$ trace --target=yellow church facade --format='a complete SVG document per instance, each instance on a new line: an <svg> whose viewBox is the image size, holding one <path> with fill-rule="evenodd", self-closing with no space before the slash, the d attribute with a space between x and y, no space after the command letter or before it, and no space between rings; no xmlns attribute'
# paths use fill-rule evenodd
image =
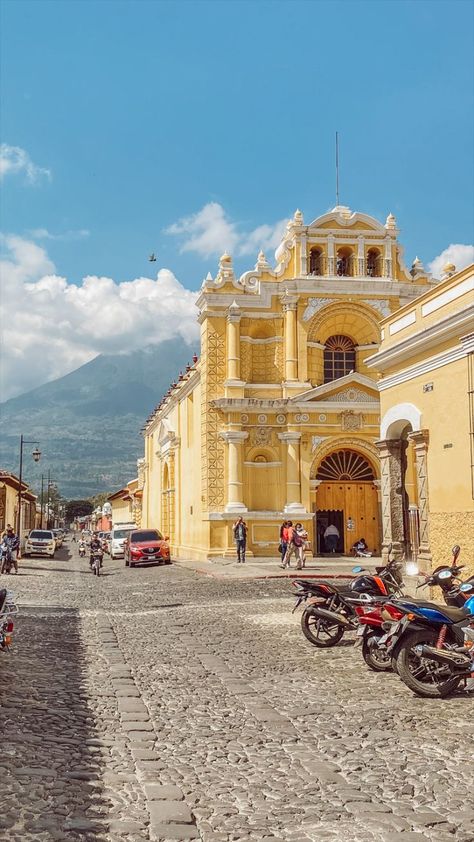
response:
<svg viewBox="0 0 474 842"><path fill-rule="evenodd" d="M155 527L170 536L172 553L177 557L207 558L234 554L231 525L240 514L248 524L248 554L258 556L277 556L280 523L287 519L306 525L316 554L325 550L323 534L326 525L335 524L340 532L338 551L345 554L361 535L377 554L382 548L381 480L379 455L380 407L377 370L366 362L379 350L382 321L433 287L429 277L418 259L409 271L404 264L395 218L390 214L385 223L341 206L306 225L299 210L288 225L272 266L260 251L255 268L236 278L229 254L222 255L217 276L205 278L197 302L201 332L201 354L179 377L147 421L144 430L145 452L139 466L139 485L142 492L142 526Z"/></svg>

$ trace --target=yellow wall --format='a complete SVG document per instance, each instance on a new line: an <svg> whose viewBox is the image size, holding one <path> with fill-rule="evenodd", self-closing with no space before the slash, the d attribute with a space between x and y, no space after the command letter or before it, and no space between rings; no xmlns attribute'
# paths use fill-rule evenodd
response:
<svg viewBox="0 0 474 842"><path fill-rule="evenodd" d="M449 559L451 547L459 542L462 549L462 559L470 573L474 572L474 482L471 446L474 447L474 399L469 403L469 388L474 389L474 344L469 337L474 331L474 267L471 266L442 282L418 299L415 306L404 307L382 323L386 338L369 364L383 375L381 382L381 416L394 418L398 411L403 415L403 405L412 405L421 415L418 428L429 432L427 459L430 548L435 566ZM416 312L416 321L391 338L388 334L388 327L410 312ZM423 313L423 308L433 300L442 301L444 296L446 303L431 313ZM408 484L414 479L408 475Z"/></svg>

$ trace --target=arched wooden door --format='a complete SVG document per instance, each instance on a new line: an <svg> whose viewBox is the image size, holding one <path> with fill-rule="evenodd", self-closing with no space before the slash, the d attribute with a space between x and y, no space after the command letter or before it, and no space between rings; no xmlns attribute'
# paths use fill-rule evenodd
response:
<svg viewBox="0 0 474 842"><path fill-rule="evenodd" d="M319 482L316 492L316 538L321 551L325 551L321 538L322 522L328 520L343 524L339 550L347 554L351 549L352 544L360 538L365 538L370 550L378 554L380 550L380 537L378 491L374 483L375 477L374 470L366 458L355 451L343 449L332 453L321 462L315 477ZM331 518L331 513L341 513ZM318 513L320 513L320 522L318 525Z"/></svg>

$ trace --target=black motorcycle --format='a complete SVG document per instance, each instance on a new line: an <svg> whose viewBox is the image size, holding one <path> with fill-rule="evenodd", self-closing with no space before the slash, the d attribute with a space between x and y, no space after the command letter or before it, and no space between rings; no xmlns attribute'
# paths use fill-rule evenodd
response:
<svg viewBox="0 0 474 842"><path fill-rule="evenodd" d="M375 569L375 574L370 573L359 566L353 567L353 572L360 574L347 585L341 586L329 581L315 582L300 579L293 582L297 597L293 612L297 609L302 602L306 603L301 619L302 632L310 643L321 648L328 648L336 645L347 631L355 630L358 626L358 617L353 600L365 594L384 600L392 596L402 594L403 584L400 573L402 564L390 558L386 565Z"/></svg>

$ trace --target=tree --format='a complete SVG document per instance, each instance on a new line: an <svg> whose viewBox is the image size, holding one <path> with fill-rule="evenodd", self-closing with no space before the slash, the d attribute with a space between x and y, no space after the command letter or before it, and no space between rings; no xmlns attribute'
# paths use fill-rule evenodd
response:
<svg viewBox="0 0 474 842"><path fill-rule="evenodd" d="M77 517L85 516L91 514L94 508L93 503L89 500L71 500L66 503L65 514L66 523L72 522Z"/></svg>
<svg viewBox="0 0 474 842"><path fill-rule="evenodd" d="M107 500L108 492L103 492L89 498L92 504L94 509L98 508L102 508L104 504Z"/></svg>

